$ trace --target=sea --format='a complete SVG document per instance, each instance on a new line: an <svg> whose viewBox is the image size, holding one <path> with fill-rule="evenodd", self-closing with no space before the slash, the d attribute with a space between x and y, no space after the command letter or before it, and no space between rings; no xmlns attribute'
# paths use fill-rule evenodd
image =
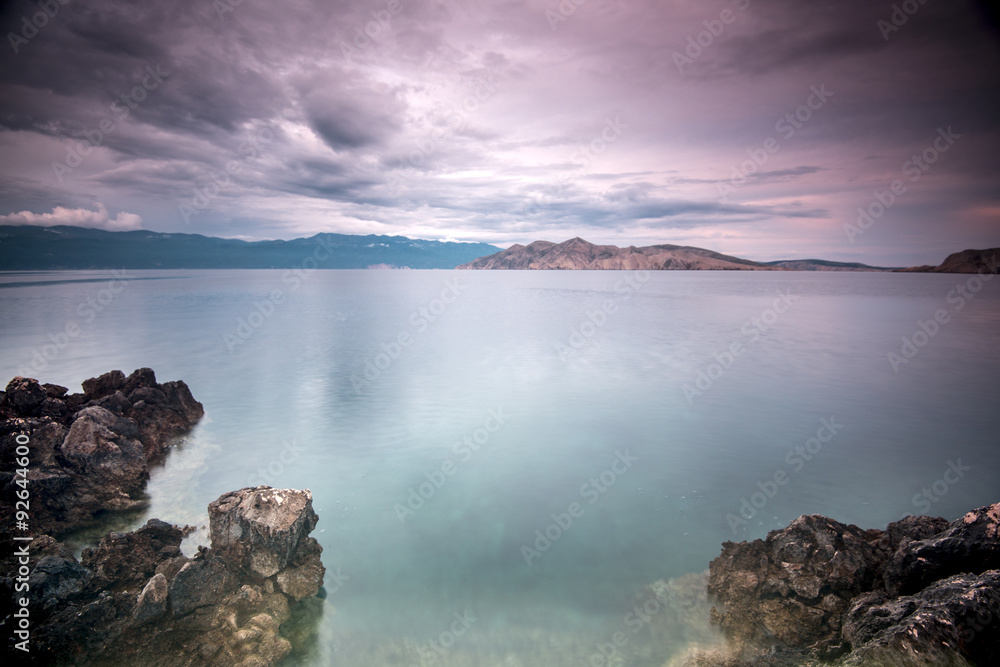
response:
<svg viewBox="0 0 1000 667"><path fill-rule="evenodd" d="M197 528L183 545L189 555L207 541L207 504L227 491L258 484L311 490L326 573L323 595L287 626L296 648L283 665L490 667L616 665L659 667L718 641L708 623L703 575L725 542L762 538L801 515L817 513L866 528L880 528L911 513L953 518L1000 499L1000 280L989 276L847 272L727 272L291 270L5 272L0 275L0 377L26 375L79 390L81 381L108 371L153 367L159 381L185 380L206 416L151 473L146 510L107 518L99 529L66 536L79 551L111 529L134 529L152 517Z"/></svg>

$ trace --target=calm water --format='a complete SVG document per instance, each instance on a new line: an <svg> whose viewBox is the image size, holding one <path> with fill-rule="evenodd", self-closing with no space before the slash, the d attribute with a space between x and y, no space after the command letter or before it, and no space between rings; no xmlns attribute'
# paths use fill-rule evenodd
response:
<svg viewBox="0 0 1000 667"><path fill-rule="evenodd" d="M79 390L80 381L111 369L154 368L160 381L184 379L206 409L206 418L151 479L151 509L140 517L204 525L207 503L228 490L259 483L313 490L329 591L314 647L295 663L349 665L577 665L570 647L602 641L621 628L635 592L651 582L705 570L725 539L755 539L805 513L821 513L866 527L879 527L910 512L952 517L1000 498L1000 280L972 283L961 297L969 276L820 273L324 271L298 276L281 271L128 272L122 284L109 272L0 274L0 376L27 374ZM466 611L475 620L447 651L428 654L427 645ZM886 354L902 355L903 335L918 344L894 370ZM916 331L940 309L946 322ZM648 658L657 666L679 645Z"/></svg>

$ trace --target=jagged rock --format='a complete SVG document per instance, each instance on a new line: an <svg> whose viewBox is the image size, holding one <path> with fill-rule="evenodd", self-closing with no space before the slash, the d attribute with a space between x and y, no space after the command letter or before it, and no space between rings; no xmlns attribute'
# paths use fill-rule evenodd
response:
<svg viewBox="0 0 1000 667"><path fill-rule="evenodd" d="M965 573L979 574L987 570L1000 568L1000 503L970 511L959 519L950 523L946 530L935 535L904 543L894 554L886 565L884 574L887 591L896 594L909 594L919 591L931 583L954 574Z"/></svg>
<svg viewBox="0 0 1000 667"><path fill-rule="evenodd" d="M84 590L93 578L93 572L82 566L73 558L52 555L47 555L38 560L28 579L31 605L46 609Z"/></svg>
<svg viewBox="0 0 1000 667"><path fill-rule="evenodd" d="M155 388L159 385L156 380L155 372L152 369L144 367L136 370L125 379L122 390L125 395L129 395L138 388Z"/></svg>
<svg viewBox="0 0 1000 667"><path fill-rule="evenodd" d="M90 401L101 398L123 388L125 384L125 377L121 370L113 370L98 377L85 380L82 384L85 400Z"/></svg>
<svg viewBox="0 0 1000 667"><path fill-rule="evenodd" d="M233 583L233 578L221 558L206 558L202 557L186 562L170 583L170 595L172 606L172 613L175 618L187 615L200 607L207 607L216 602L228 592Z"/></svg>
<svg viewBox="0 0 1000 667"><path fill-rule="evenodd" d="M68 391L69 388L49 383L45 383L41 385L45 391L47 396L51 398L56 398L56 399L64 397Z"/></svg>
<svg viewBox="0 0 1000 667"><path fill-rule="evenodd" d="M91 402L89 405L94 405L102 407L120 416L124 416L126 412L132 408L132 403L119 389L113 393Z"/></svg>
<svg viewBox="0 0 1000 667"><path fill-rule="evenodd" d="M129 624L136 627L159 618L167 612L168 586L167 578L161 573L157 573L150 579L137 598L135 609Z"/></svg>
<svg viewBox="0 0 1000 667"><path fill-rule="evenodd" d="M111 533L95 548L84 552L82 565L70 558L50 556L45 571L36 569L40 581L40 591L58 591L48 597L59 601L33 616L33 656L36 664L83 664L97 665L140 664L150 667L199 666L244 667L249 664L274 665L290 653L291 644L279 630L292 616L292 605L317 592L322 583L321 547L307 533L317 523L309 492L258 487L227 494L214 503L218 525L242 526L254 544L269 549L269 563L281 550L286 564L266 578L250 567L252 555L234 547L232 535L220 548L215 543L189 560L178 552L183 530L154 519L133 533ZM279 535L276 543L258 539L267 534ZM69 573L61 579L53 579L53 573ZM275 545L288 546L287 554ZM228 522L224 513L234 515Z"/></svg>
<svg viewBox="0 0 1000 667"><path fill-rule="evenodd" d="M184 382L176 381L158 385L151 369L139 369L127 378L118 370L84 381L84 393L66 395L67 388L51 384L41 385L32 378L14 378L9 384L0 408L0 526L9 525L15 501L16 436L29 436L32 445L28 477L37 492L32 494L32 525L40 533L56 533L91 522L99 512L133 509L146 503L143 493L151 465L163 459L171 440L191 427L205 413ZM136 393L136 402L131 402L125 392Z"/></svg>
<svg viewBox="0 0 1000 667"><path fill-rule="evenodd" d="M997 638L997 622L1000 617L1000 571L993 570L979 575L961 574L939 581L914 595L894 598L884 591L877 591L857 597L844 621L843 636L856 648L843 665L877 665L1000 665L1000 642Z"/></svg>
<svg viewBox="0 0 1000 667"><path fill-rule="evenodd" d="M804 646L832 639L839 635L841 617L853 597L870 589L878 577L882 559L876 543L882 531L867 531L817 515L799 517L783 530L769 532L766 539L745 543L724 542L722 554L711 562L708 591L725 603L724 611L716 614L716 620L727 634L741 642L769 646L776 640L791 646Z"/></svg>
<svg viewBox="0 0 1000 667"><path fill-rule="evenodd" d="M818 516L800 517L787 528L769 533L766 539L745 543L724 543L722 554L710 565L709 590L721 602L722 610L712 609L713 618L732 640L732 651L714 656L699 655L686 665L781 665L830 663L854 667L864 665L920 667L932 665L1000 664L1000 633L995 625L1000 619L1000 535L1000 503L971 511L954 522L928 517L909 517L889 525L886 531L863 530Z"/></svg>
<svg viewBox="0 0 1000 667"><path fill-rule="evenodd" d="M311 506L312 497L310 491L290 491L261 486L227 493L209 505L210 530L213 548L232 562L262 578L270 577L287 566L300 544L313 529L318 519Z"/></svg>
<svg viewBox="0 0 1000 667"><path fill-rule="evenodd" d="M117 590L137 587L148 581L157 571L158 566L166 559L175 557L183 538L183 532L180 528L152 518L144 526L133 532L111 532L103 539L96 548L84 550L81 558L83 565L92 570L103 588Z"/></svg>
<svg viewBox="0 0 1000 667"><path fill-rule="evenodd" d="M46 391L39 384L37 380L18 376L12 379L6 386L4 401L20 415L27 416L44 402L47 397Z"/></svg>

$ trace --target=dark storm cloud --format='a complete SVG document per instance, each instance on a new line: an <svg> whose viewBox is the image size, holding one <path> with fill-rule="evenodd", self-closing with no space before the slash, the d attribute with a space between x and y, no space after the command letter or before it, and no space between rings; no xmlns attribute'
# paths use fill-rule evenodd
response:
<svg viewBox="0 0 1000 667"><path fill-rule="evenodd" d="M12 2L0 15L5 42L0 52L0 214L49 214L90 224L129 225L140 217L147 228L246 237L287 237L325 231L459 238L502 243L590 234L597 242L681 242L731 252L783 255L783 248L810 247L832 259L854 259L861 248L847 246L840 227L946 126L963 135L870 234L870 250L894 264L936 260L942 234L963 230L957 245L996 245L1000 171L1000 40L984 3L927 1L895 31L878 23L891 18L892 2L801 3L790 0L712 0L708 2L587 1L568 13L555 2L376 0L260 2L70 0L29 37L20 35L39 8L30 2ZM771 138L779 143L724 202L718 188ZM803 110L815 85L834 93L789 135L775 124ZM690 42L727 11L734 17L682 68L676 60ZM907 252L914 254L913 232L923 235L927 257L892 257L886 238L908 235ZM192 216L178 212L199 202ZM150 71L163 74L151 88Z"/></svg>

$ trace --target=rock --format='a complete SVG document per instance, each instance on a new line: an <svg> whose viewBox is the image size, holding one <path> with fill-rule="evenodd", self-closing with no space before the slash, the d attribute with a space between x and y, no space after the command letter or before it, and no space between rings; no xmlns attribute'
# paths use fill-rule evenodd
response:
<svg viewBox="0 0 1000 667"><path fill-rule="evenodd" d="M187 615L200 607L207 607L218 601L229 592L233 579L221 558L197 558L186 563L174 577L170 584L170 594L172 613L175 618Z"/></svg>
<svg viewBox="0 0 1000 667"><path fill-rule="evenodd" d="M249 570L262 578L270 577L286 567L302 541L315 526L318 518L312 508L312 497L309 491L278 490L267 486L259 486L225 494L209 505L210 531L213 549L241 568Z"/></svg>
<svg viewBox="0 0 1000 667"><path fill-rule="evenodd" d="M244 667L251 656L256 663L268 667L284 659L292 649L289 640L281 635L281 626L292 618L293 607L317 592L322 583L321 547L308 534L316 522L309 492L258 487L225 494L213 504L218 526L241 526L253 544L268 549L268 562L286 562L274 574L264 577L251 567L253 555L234 547L232 539L222 541L223 548L200 548L194 559L185 558L178 549L184 530L153 518L135 532L108 534L96 548L85 550L81 564L70 557L50 555L36 566L31 576L42 606L32 616L32 664L140 664L150 667L208 665L224 667ZM270 534L278 536L275 542L259 538Z"/></svg>
<svg viewBox="0 0 1000 667"><path fill-rule="evenodd" d="M130 626L139 626L163 616L167 610L168 586L167 578L162 574L156 573L147 583L137 598L135 608L130 622Z"/></svg>
<svg viewBox="0 0 1000 667"><path fill-rule="evenodd" d="M56 398L56 399L64 397L68 391L68 388L58 385L47 383L41 385L45 391L47 396L51 398Z"/></svg>
<svg viewBox="0 0 1000 667"><path fill-rule="evenodd" d="M775 639L790 646L800 647L835 639L839 634L841 617L853 597L870 589L879 576L883 556L875 545L882 531L867 531L817 515L799 517L785 529L770 532L764 541L756 540L750 543L724 543L722 554L710 564L708 591L724 603L724 611L717 613L716 618L723 630L738 641L760 646L770 646Z"/></svg>
<svg viewBox="0 0 1000 667"><path fill-rule="evenodd" d="M85 400L90 401L101 398L121 389L125 386L125 377L121 370L114 370L95 378L86 379L82 384Z"/></svg>
<svg viewBox="0 0 1000 667"><path fill-rule="evenodd" d="M955 521L929 517L909 517L889 525L885 531L860 529L819 516L801 517L784 529L770 532L764 541L724 544L722 554L711 562L708 587L723 609L712 608L712 616L731 640L731 651L693 656L689 665L774 665L815 664L899 666L1000 664L1000 535L1000 503L974 510Z"/></svg>
<svg viewBox="0 0 1000 667"><path fill-rule="evenodd" d="M129 396L134 391L139 388L154 388L158 387L155 374L153 370L149 368L141 368L136 370L126 378L122 388L123 394Z"/></svg>
<svg viewBox="0 0 1000 667"><path fill-rule="evenodd" d="M156 519L152 519L135 532L111 532L95 548L85 550L81 557L83 565L93 571L101 587L110 590L118 590L140 587L157 573L157 568L165 561L173 557L174 553L164 553L167 549L179 547L183 538L183 533L181 529Z"/></svg>
<svg viewBox="0 0 1000 667"><path fill-rule="evenodd" d="M959 519L950 523L945 531L932 536L903 543L886 565L884 574L886 590L894 594L910 594L921 590L933 582L955 574L968 573L978 574L990 569L1000 569L1000 503L970 511Z"/></svg>
<svg viewBox="0 0 1000 667"><path fill-rule="evenodd" d="M120 416L124 416L132 407L132 403L120 390L96 400L88 404L102 407Z"/></svg>
<svg viewBox="0 0 1000 667"><path fill-rule="evenodd" d="M843 636L856 648L844 665L895 664L932 665L966 664L985 665L1000 665L1000 636L997 625L1000 614L1000 571L993 570L979 575L961 574L937 582L914 595L894 598L883 590L859 596L853 603L844 623Z"/></svg>
<svg viewBox="0 0 1000 667"><path fill-rule="evenodd" d="M50 397L47 397L43 402L38 409L38 414L40 417L47 418L55 422L62 422L70 416L72 411L67 407L64 401Z"/></svg>
<svg viewBox="0 0 1000 667"><path fill-rule="evenodd" d="M0 472L0 528L11 524L16 493L14 466L17 437L27 435L32 443L28 479L37 487L32 495L32 527L40 533L58 533L90 523L99 512L134 509L146 503L143 492L152 465L163 459L173 439L192 427L205 411L192 396L186 384L180 381L157 385L151 369L139 369L127 378L118 370L84 381L84 393L68 394L65 387L51 384L41 385L34 379L14 378L9 384L0 407L0 460L5 466ZM125 390L136 395L135 405L126 395Z"/></svg>
<svg viewBox="0 0 1000 667"><path fill-rule="evenodd" d="M45 609L83 591L93 578L93 573L72 558L53 555L47 555L38 560L28 579L31 605Z"/></svg>
<svg viewBox="0 0 1000 667"><path fill-rule="evenodd" d="M18 376L12 379L5 388L5 403L14 409L19 415L26 416L30 414L44 402L47 397L46 391L39 384L37 380Z"/></svg>

